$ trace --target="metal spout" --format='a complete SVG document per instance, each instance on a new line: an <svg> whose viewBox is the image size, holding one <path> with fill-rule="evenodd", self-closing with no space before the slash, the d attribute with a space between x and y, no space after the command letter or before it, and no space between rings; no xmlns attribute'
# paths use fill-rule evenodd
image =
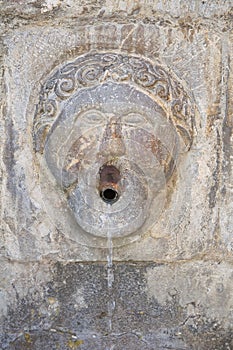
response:
<svg viewBox="0 0 233 350"><path fill-rule="evenodd" d="M114 203L119 199L121 191L120 190L120 185L119 183L121 178L120 173L120 172L115 166L106 164L100 168L99 175L100 175L99 188L100 197L101 197L103 201L109 204L113 204Z"/></svg>

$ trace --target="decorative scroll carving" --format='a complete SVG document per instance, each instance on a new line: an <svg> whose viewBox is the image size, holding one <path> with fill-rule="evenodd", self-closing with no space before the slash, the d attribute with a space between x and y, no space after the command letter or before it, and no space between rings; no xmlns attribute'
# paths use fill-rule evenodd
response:
<svg viewBox="0 0 233 350"><path fill-rule="evenodd" d="M40 95L40 100L37 106L34 122L34 134L35 150L42 153L47 134L51 126L58 115L65 101L71 97L77 90L101 84L108 81L124 84L130 84L144 91L162 107L182 138L188 150L192 144L194 112L189 98L179 82L158 63L154 64L148 60L140 57L121 54L101 53L95 53L82 56L58 69L42 87Z"/></svg>

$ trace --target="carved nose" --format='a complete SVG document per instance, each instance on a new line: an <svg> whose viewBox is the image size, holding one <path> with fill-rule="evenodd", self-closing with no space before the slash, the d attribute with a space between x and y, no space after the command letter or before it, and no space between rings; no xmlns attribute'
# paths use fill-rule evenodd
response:
<svg viewBox="0 0 233 350"><path fill-rule="evenodd" d="M118 118L112 117L105 129L101 144L99 150L101 154L106 155L117 156L121 156L125 154L125 146L122 135L122 129L121 125L120 118Z"/></svg>

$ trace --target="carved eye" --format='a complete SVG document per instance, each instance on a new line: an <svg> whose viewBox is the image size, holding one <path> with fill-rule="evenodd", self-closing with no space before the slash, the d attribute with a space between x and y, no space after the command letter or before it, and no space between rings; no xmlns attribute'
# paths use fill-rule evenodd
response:
<svg viewBox="0 0 233 350"><path fill-rule="evenodd" d="M90 110L86 112L85 112L80 118L81 123L87 125L91 126L100 125L104 123L106 119L105 115L100 112L96 110Z"/></svg>
<svg viewBox="0 0 233 350"><path fill-rule="evenodd" d="M124 116L123 118L123 122L126 124L131 125L129 126L134 126L136 127L146 123L148 122L146 120L142 115L134 113L130 113L130 114Z"/></svg>

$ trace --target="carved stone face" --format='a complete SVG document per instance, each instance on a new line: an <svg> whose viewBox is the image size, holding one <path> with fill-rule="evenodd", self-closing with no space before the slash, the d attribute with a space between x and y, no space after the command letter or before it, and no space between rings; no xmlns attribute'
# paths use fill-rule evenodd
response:
<svg viewBox="0 0 233 350"><path fill-rule="evenodd" d="M193 109L189 98L176 78L165 70L159 61L155 64L145 58L125 54L109 53L89 53L78 57L72 62L68 62L54 72L43 85L33 124L33 133L35 149L39 157L41 168L41 186L48 212L61 230L73 239L85 244L99 246L106 246L106 238L110 236L117 242L128 242L137 238L157 221L165 202L167 184L175 169L179 153L187 151L191 147L193 130Z"/></svg>
<svg viewBox="0 0 233 350"><path fill-rule="evenodd" d="M156 215L160 213L165 197L166 183L172 174L179 151L179 144L177 134L172 124L168 121L164 112L151 98L139 91L127 85L109 83L76 94L65 107L49 133L45 149L45 155L47 164L53 175L64 191L68 205L79 225L86 231L96 236L105 237L110 233L115 238L129 235L142 227L151 225Z"/></svg>

